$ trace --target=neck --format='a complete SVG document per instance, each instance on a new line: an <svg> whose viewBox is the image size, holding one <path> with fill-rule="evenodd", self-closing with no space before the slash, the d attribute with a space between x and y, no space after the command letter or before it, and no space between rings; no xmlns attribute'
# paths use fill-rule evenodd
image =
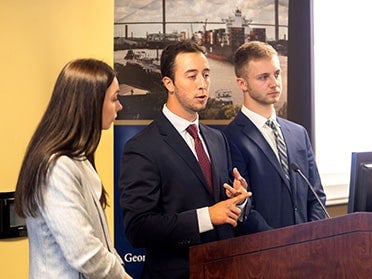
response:
<svg viewBox="0 0 372 279"><path fill-rule="evenodd" d="M244 102L244 106L250 110L266 118L267 120L273 114L274 110L274 105L261 105L253 104L253 105L249 102Z"/></svg>
<svg viewBox="0 0 372 279"><path fill-rule="evenodd" d="M190 122L194 122L198 117L198 113L194 111L189 111L181 109L180 109L176 106L172 106L172 104L168 102L167 101L166 106L170 112L171 112L179 117L180 117Z"/></svg>

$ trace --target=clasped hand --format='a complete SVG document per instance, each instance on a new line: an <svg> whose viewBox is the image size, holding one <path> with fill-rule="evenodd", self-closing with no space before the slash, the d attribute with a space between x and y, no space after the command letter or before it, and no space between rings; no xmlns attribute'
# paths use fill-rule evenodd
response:
<svg viewBox="0 0 372 279"><path fill-rule="evenodd" d="M234 176L233 187L226 183L223 185L225 189L226 194L229 199L219 202L209 208L209 212L211 219L213 225L219 225L227 223L235 227L237 226L237 223L241 213L241 209L236 206L242 204L246 199L252 195L252 193L247 191L247 183L245 179L241 176L237 168L233 168L233 174Z"/></svg>

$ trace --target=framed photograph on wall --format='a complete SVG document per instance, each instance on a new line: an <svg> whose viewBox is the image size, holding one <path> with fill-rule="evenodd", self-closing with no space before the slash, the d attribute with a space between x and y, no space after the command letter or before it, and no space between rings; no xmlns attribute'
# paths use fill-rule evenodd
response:
<svg viewBox="0 0 372 279"><path fill-rule="evenodd" d="M211 70L211 81L210 94L206 110L200 113L200 119L205 120L215 120L225 123L233 118L239 110L243 100L243 94L236 83L232 60L235 50L246 41L256 40L268 42L278 51L282 68L283 90L282 97L276 108L279 115L286 118L287 108L288 13L288 0L260 1L206 1L196 0L192 1L178 0L115 0L114 50L114 66L117 72L120 85L120 98L125 106L118 116L118 120L137 120L154 119L161 109L166 100L166 92L161 82L160 65L160 58L162 50L166 45L175 41L190 39L205 47Z"/></svg>

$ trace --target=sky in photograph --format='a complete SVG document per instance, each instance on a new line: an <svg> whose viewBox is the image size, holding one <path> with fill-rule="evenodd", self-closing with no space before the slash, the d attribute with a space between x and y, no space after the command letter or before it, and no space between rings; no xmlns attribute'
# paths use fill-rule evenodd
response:
<svg viewBox="0 0 372 279"><path fill-rule="evenodd" d="M173 22L188 22L185 24L167 24L166 29L166 33L179 32L186 32L187 35L203 30L203 23L207 22L206 29L208 30L220 28L225 28L225 24L213 24L213 22L220 23L224 19L234 16L235 9L238 8L242 11L242 16L246 19L252 21L251 27L255 27L266 28L267 38L272 40L274 36L274 29L271 25L275 23L274 0L192 0L166 0L166 21ZM124 26L117 23L127 23L128 29L128 36L139 37L145 37L147 33L157 33L162 32L163 28L161 24L129 24L139 22L145 23L149 22L151 23L162 22L162 0L115 0L115 36L125 36ZM279 0L279 24L285 26L288 24L288 0ZM282 39L288 36L286 27L279 28L279 38ZM255 23L260 25L254 25Z"/></svg>

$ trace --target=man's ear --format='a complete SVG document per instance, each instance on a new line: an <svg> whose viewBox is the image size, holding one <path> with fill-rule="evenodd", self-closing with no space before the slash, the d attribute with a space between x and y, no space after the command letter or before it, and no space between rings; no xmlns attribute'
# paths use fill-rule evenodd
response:
<svg viewBox="0 0 372 279"><path fill-rule="evenodd" d="M173 91L174 93L174 89L175 87L172 79L166 76L162 78L162 81L168 92L172 93Z"/></svg>
<svg viewBox="0 0 372 279"><path fill-rule="evenodd" d="M245 80L243 78L237 77L239 78L236 78L237 83L239 87L240 87L243 92L246 92L248 88L247 89L247 84Z"/></svg>

